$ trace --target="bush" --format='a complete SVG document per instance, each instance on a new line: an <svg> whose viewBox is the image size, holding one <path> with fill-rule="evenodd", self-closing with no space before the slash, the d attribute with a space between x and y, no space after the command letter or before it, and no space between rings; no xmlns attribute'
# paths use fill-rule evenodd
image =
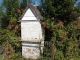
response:
<svg viewBox="0 0 80 60"><path fill-rule="evenodd" d="M79 20L75 20L71 22L68 24L66 24L66 21L62 21L62 20L55 21L55 18L54 20L46 19L46 22L45 23L47 24L46 28L48 28L52 33L51 35L50 33L51 39L54 43L54 48L55 46L54 50L54 54L55 58L54 56L55 59L53 60L71 60L71 59L75 60L75 58L79 58L80 56L80 21Z"/></svg>

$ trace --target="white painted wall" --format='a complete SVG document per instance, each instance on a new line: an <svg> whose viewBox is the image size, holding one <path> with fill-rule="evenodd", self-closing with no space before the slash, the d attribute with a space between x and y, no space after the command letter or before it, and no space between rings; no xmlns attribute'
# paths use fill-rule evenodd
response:
<svg viewBox="0 0 80 60"><path fill-rule="evenodd" d="M40 41L42 38L42 30L41 25L39 20L37 20L37 19L34 15L30 9L28 9L21 21L21 40L24 41L29 41L36 42L40 42ZM34 20L36 21L31 21ZM30 20L30 21L29 22L29 20Z"/></svg>
<svg viewBox="0 0 80 60"><path fill-rule="evenodd" d="M42 38L42 30L41 25L39 21L32 21L34 22L26 21L22 21L21 24L21 40L24 41L29 41L36 42L40 42L40 41Z"/></svg>

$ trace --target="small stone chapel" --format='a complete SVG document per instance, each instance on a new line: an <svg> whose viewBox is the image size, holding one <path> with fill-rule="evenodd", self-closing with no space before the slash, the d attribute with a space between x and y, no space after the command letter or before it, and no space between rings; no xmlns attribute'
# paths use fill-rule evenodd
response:
<svg viewBox="0 0 80 60"><path fill-rule="evenodd" d="M40 50L41 52L40 48L41 50L40 45L43 40L44 40L42 34L42 29L40 21L44 19L43 18L40 13L38 9L36 9L38 8L30 4L29 3L20 17L21 27L21 34L22 48L22 55L25 59L26 58L36 59L40 57Z"/></svg>

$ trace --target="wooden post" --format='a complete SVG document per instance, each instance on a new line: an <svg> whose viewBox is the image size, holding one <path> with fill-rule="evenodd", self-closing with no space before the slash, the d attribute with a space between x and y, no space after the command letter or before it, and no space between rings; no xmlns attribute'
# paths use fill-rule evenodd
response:
<svg viewBox="0 0 80 60"><path fill-rule="evenodd" d="M54 44L52 40L51 43L51 60L54 60Z"/></svg>

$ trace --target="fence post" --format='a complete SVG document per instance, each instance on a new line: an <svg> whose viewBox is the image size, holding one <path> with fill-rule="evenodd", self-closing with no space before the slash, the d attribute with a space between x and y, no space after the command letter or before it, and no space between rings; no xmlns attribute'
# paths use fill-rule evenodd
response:
<svg viewBox="0 0 80 60"><path fill-rule="evenodd" d="M51 43L51 60L54 60L54 44L52 40Z"/></svg>

